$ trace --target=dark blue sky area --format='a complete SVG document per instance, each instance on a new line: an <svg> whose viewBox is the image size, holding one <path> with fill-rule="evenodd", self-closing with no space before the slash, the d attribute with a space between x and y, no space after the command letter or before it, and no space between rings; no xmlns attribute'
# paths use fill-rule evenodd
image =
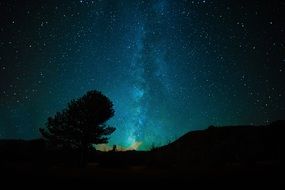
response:
<svg viewBox="0 0 285 190"><path fill-rule="evenodd" d="M188 131L206 128L209 125L263 124L278 119L284 119L285 111L285 26L285 4L280 1L257 1L167 0L148 1L118 0L45 1L41 0L21 1L0 1L0 138L21 138L28 139L40 137L38 128L45 126L46 119L64 108L70 100L82 96L87 90L96 89L101 91L113 101L116 112L110 123L118 129L112 136L110 143L126 147L138 145L140 149L146 149L153 144L161 145L175 139Z"/></svg>

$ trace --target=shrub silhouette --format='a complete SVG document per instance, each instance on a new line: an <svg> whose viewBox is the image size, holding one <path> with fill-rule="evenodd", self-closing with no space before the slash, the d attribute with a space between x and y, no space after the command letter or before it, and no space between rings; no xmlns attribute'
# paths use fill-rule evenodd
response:
<svg viewBox="0 0 285 190"><path fill-rule="evenodd" d="M94 90L86 93L85 95L78 99L73 100L68 104L67 108L61 111L56 113L54 117L49 117L46 125L46 129L41 128L40 132L45 139L54 147L61 149L75 149L81 152L80 166L86 166L87 156L89 151L93 144L99 144L108 143L108 136L114 132L116 128L106 125L106 121L114 115L114 111L112 102L104 95L98 91Z"/></svg>

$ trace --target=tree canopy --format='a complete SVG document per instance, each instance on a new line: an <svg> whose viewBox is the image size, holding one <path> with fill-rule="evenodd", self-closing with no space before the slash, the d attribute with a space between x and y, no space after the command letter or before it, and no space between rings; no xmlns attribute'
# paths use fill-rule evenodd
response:
<svg viewBox="0 0 285 190"><path fill-rule="evenodd" d="M107 125L106 123L114 114L113 103L109 100L110 99L98 91L94 90L88 92L80 98L72 100L68 105L66 109L56 113L53 117L49 117L46 125L46 129L41 128L40 131L43 137L58 148L63 148L68 147L68 148L88 150L89 147L93 144L99 144L108 143L108 136L112 134L115 130L115 128Z"/></svg>

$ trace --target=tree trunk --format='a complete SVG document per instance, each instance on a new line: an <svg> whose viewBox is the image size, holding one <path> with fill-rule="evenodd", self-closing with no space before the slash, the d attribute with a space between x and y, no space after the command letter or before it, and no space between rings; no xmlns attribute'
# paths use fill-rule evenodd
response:
<svg viewBox="0 0 285 190"><path fill-rule="evenodd" d="M83 143L81 149L81 154L79 166L82 168L85 168L87 166L88 160L88 145L87 143Z"/></svg>

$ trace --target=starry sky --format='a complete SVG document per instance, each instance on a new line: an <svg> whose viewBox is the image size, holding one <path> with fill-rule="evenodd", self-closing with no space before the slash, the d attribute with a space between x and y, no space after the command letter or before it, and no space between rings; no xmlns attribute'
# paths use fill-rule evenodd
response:
<svg viewBox="0 0 285 190"><path fill-rule="evenodd" d="M277 119L285 119L285 3L281 1L273 1L241 0L237 1L215 0L60 0L20 0L5 0L0 3L0 138L12 138L31 139L40 137L38 129L45 126L48 117L63 109L71 99L80 97L89 90L96 89L108 96L114 104L115 114L109 123L118 129L111 136L110 142L126 148L134 146L139 149L148 149L152 144L161 145L172 141L191 130L205 129L210 125L264 124Z"/></svg>

